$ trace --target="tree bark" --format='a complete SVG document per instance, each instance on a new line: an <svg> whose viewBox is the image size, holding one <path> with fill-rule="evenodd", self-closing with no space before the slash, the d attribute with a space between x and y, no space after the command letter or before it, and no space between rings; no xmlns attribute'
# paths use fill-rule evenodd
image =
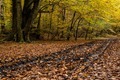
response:
<svg viewBox="0 0 120 80"><path fill-rule="evenodd" d="M4 5L3 0L0 0L0 21L1 33L4 33L6 29L5 30L5 25L4 12Z"/></svg>
<svg viewBox="0 0 120 80"><path fill-rule="evenodd" d="M70 27L68 27L68 31L67 40L70 40L70 35L71 37L70 33L72 30L74 26L73 23L74 25L74 19L76 15L76 10L73 15Z"/></svg>
<svg viewBox="0 0 120 80"><path fill-rule="evenodd" d="M12 14L13 12L12 21L12 32L9 38L11 38L12 40L12 38L19 42L22 42L23 41L22 28L21 30L22 20L22 11L21 0L12 0L13 7L12 8Z"/></svg>
<svg viewBox="0 0 120 80"><path fill-rule="evenodd" d="M41 13L39 13L39 16L37 28L40 34L41 22Z"/></svg>
<svg viewBox="0 0 120 80"><path fill-rule="evenodd" d="M22 25L22 11L21 0L16 0L16 5L17 3L16 7L17 11L16 9L17 13L16 11L17 16L16 21L17 21L16 24L17 22L16 28L17 26L17 41L22 42L23 40L23 36L21 27Z"/></svg>
<svg viewBox="0 0 120 80"><path fill-rule="evenodd" d="M88 37L89 27L88 27L85 32L85 39L86 41Z"/></svg>
<svg viewBox="0 0 120 80"><path fill-rule="evenodd" d="M75 31L75 39L77 42L78 34L78 28L80 23L82 19L83 18L79 19L78 24L77 22L77 27Z"/></svg>
<svg viewBox="0 0 120 80"><path fill-rule="evenodd" d="M24 37L25 41L30 42L30 36L29 35L31 27L35 19L36 18L39 11L39 7L41 2L41 0L34 0L33 3L33 8L31 4L31 6L26 6L27 5L28 5L32 2L29 0L31 2L27 2L27 0L25 0L25 4L26 4L23 11L23 15L24 13L23 18L23 22L22 27L24 30L23 29L24 33ZM26 7L27 7L27 8L26 9ZM27 15L27 16L26 17L26 15Z"/></svg>

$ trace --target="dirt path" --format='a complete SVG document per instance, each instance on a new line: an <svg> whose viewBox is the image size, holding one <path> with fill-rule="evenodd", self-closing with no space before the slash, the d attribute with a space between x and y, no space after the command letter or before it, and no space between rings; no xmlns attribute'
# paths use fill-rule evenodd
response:
<svg viewBox="0 0 120 80"><path fill-rule="evenodd" d="M93 63L95 64L91 64L93 65L88 69L89 70L83 73L84 74L88 75L82 79L93 80L120 80L120 51L119 53L120 49L120 40L119 40L112 42L112 43L109 47L105 52L103 56L100 56L102 57Z"/></svg>
<svg viewBox="0 0 120 80"><path fill-rule="evenodd" d="M63 50L64 50L73 46L85 43L86 42L88 41L81 40L79 41L58 41L54 42L52 41L48 42L44 41L40 42L24 43L23 43L7 42L3 44L0 44L0 65L1 67L2 63L6 63L12 61L16 62L16 60L18 60L22 58L26 58L26 57L28 58L35 57L40 55L49 54Z"/></svg>
<svg viewBox="0 0 120 80"><path fill-rule="evenodd" d="M120 70L120 56L119 58L120 52L119 54L120 48L120 40L105 40L101 41L96 41L88 43L81 45L77 45L67 49L54 53L49 55L39 56L38 58L28 61L28 63L25 63L23 59L23 62L19 64L15 64L16 67L14 67L14 63L10 64L5 64L7 65L11 65L13 66L2 67L1 71L2 71L0 76L1 78L2 79L11 80L15 79L13 80L119 80L120 78L120 74L119 76ZM88 67L85 66L90 66ZM104 50L106 51L103 51Z"/></svg>

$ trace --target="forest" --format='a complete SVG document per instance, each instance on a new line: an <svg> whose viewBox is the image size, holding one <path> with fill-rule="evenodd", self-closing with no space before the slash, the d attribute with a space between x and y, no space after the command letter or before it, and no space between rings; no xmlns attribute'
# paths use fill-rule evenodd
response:
<svg viewBox="0 0 120 80"><path fill-rule="evenodd" d="M119 22L120 20L120 15L119 17L120 9L120 1L118 0L109 0L111 1L103 0L33 0L29 1L25 0L1 0L0 5L1 5L0 10L0 31L1 35L0 38L3 40L12 40L20 42L25 41L25 42L29 42L33 40L68 40L73 39L77 40L78 38L93 39L91 38L102 37L115 36L119 36L120 30Z"/></svg>
<svg viewBox="0 0 120 80"><path fill-rule="evenodd" d="M120 22L120 0L0 0L0 80L120 80Z"/></svg>

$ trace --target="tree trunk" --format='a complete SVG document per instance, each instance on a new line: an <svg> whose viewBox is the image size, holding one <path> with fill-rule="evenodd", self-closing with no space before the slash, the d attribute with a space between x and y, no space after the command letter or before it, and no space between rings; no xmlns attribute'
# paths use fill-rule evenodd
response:
<svg viewBox="0 0 120 80"><path fill-rule="evenodd" d="M41 13L39 13L39 17L38 21L37 30L39 31L39 35L40 33L41 28L40 30L41 27Z"/></svg>
<svg viewBox="0 0 120 80"><path fill-rule="evenodd" d="M29 35L31 27L35 19L36 18L39 11L39 8L41 0L34 0L33 6L33 8L31 4L31 6L27 6L25 5L29 5L31 1L31 0L28 2L25 0L25 4L23 12L24 16L23 14L23 22L22 27L24 30L23 29L24 33L24 37L25 41L30 42L30 36ZM27 15L27 16L26 17L26 15Z"/></svg>
<svg viewBox="0 0 120 80"><path fill-rule="evenodd" d="M23 36L21 27L22 25L22 11L21 0L16 0L17 4L16 2L17 6L16 4L17 13L16 11L17 16L16 21L17 21L16 24L17 22L16 28L17 26L17 41L22 42L23 40Z"/></svg>
<svg viewBox="0 0 120 80"><path fill-rule="evenodd" d="M50 19L49 17L50 21L49 26L50 33L48 33L48 40L49 38L51 33L52 27L52 19L53 13L49 13Z"/></svg>
<svg viewBox="0 0 120 80"><path fill-rule="evenodd" d="M87 40L88 36L89 27L88 29L87 27L85 34L85 40Z"/></svg>
<svg viewBox="0 0 120 80"><path fill-rule="evenodd" d="M70 27L68 27L68 31L67 40L70 40L70 35L71 37L70 33L72 30L74 26L73 23L74 25L74 19L76 15L76 10L73 15Z"/></svg>
<svg viewBox="0 0 120 80"><path fill-rule="evenodd" d="M62 20L65 21L66 17L66 8L64 6L62 9Z"/></svg>
<svg viewBox="0 0 120 80"><path fill-rule="evenodd" d="M75 31L75 39L77 42L78 34L78 29L80 22L82 19L79 19L78 24L77 22L77 27Z"/></svg>
<svg viewBox="0 0 120 80"><path fill-rule="evenodd" d="M0 25L1 29L1 33L4 33L6 29L5 30L5 26L4 13L4 5L3 0L0 0L0 22L1 20Z"/></svg>
<svg viewBox="0 0 120 80"><path fill-rule="evenodd" d="M22 20L22 13L21 0L12 0L13 7L12 8L12 14L13 12L12 20L13 24L12 22L12 32L9 38L12 38L10 39L14 38L16 41L21 42L23 41L22 28L21 30Z"/></svg>

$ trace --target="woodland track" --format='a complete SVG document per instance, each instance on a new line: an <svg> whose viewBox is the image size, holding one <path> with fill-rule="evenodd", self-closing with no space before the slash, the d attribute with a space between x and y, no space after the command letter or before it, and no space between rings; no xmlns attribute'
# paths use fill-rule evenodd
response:
<svg viewBox="0 0 120 80"><path fill-rule="evenodd" d="M32 59L28 59L27 57L23 59L19 59L18 62L14 63L10 62L5 63L4 65L0 66L0 74L2 78L5 77L11 78L15 78L17 76L14 73L19 73L19 74L25 71L30 71L32 68L37 66L40 74L39 78L40 77L47 77L48 79L52 79L54 75L60 76L62 80L73 80L74 78L74 74L79 74L77 75L82 76L78 73L86 71L94 62L95 61L99 59L104 53L105 51L109 46L111 44L117 40L115 39L107 39L109 40L104 40L94 41L79 45L75 46L72 47L65 50L53 53L49 55L45 55L31 58ZM11 73L12 71L13 73ZM60 74L57 74L58 73Z"/></svg>

